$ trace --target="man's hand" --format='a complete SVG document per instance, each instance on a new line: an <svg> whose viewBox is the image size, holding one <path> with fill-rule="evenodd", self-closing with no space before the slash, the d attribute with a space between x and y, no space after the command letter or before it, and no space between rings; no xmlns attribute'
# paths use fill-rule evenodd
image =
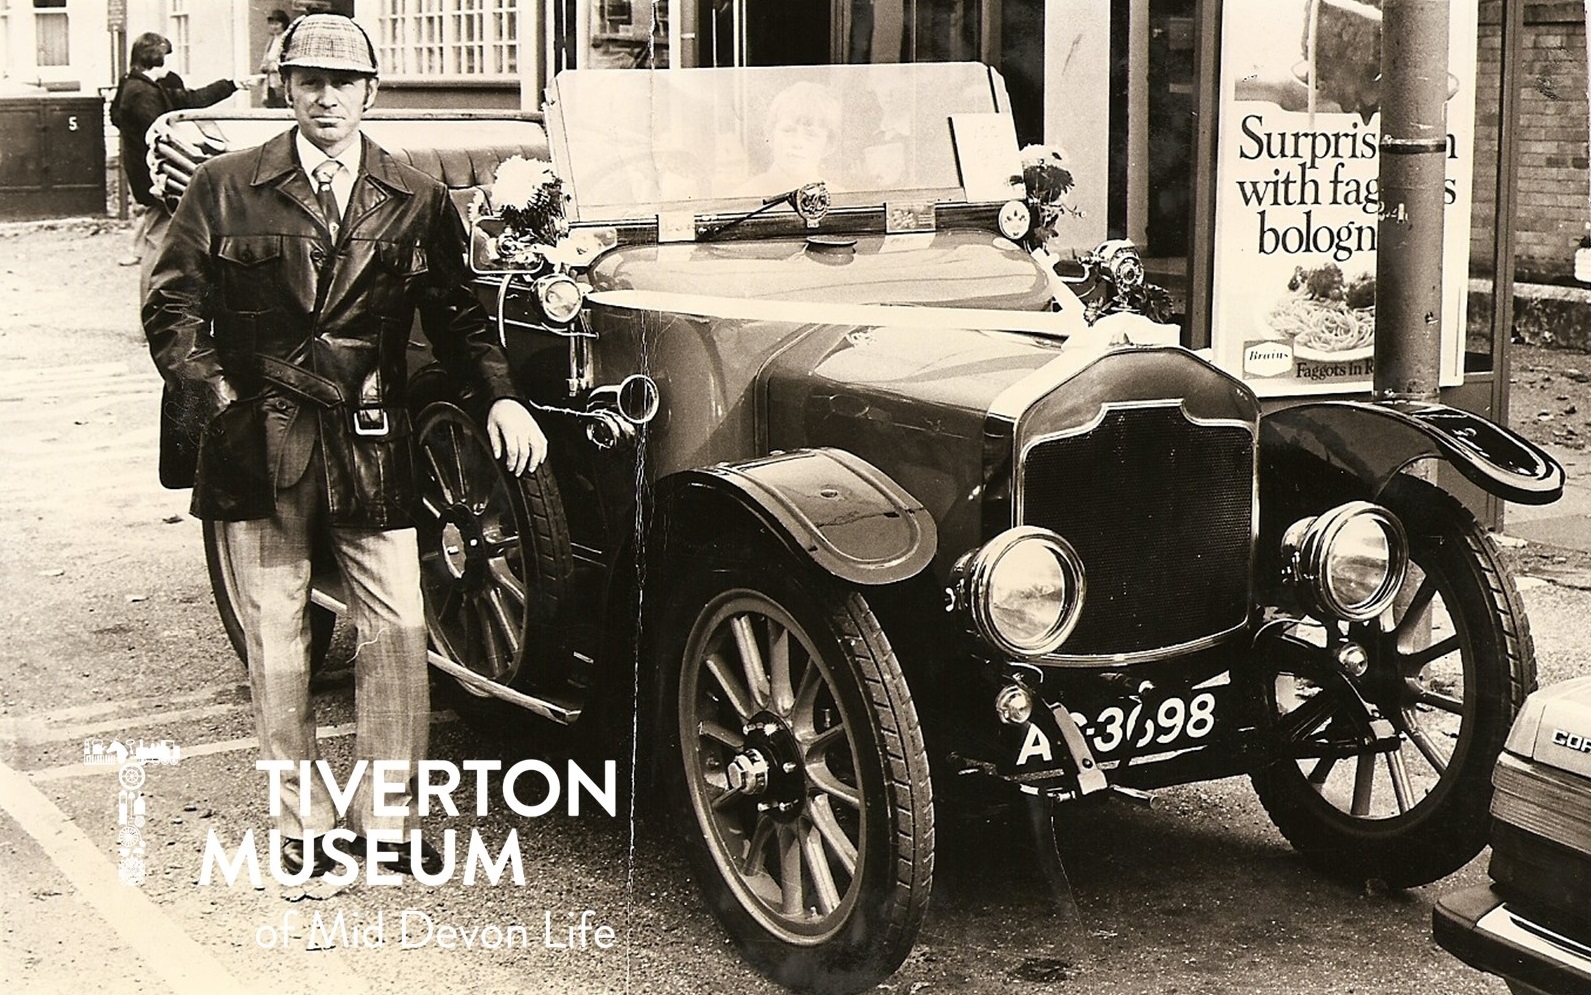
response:
<svg viewBox="0 0 1591 995"><path fill-rule="evenodd" d="M512 398L501 398L493 403L487 418L487 430L494 457L502 460L506 468L515 476L534 471L542 462L548 452L548 441L532 415L522 404Z"/></svg>
<svg viewBox="0 0 1591 995"><path fill-rule="evenodd" d="M239 396L237 391L225 376L221 375L210 382L213 394L214 410L218 413L227 409L238 400Z"/></svg>

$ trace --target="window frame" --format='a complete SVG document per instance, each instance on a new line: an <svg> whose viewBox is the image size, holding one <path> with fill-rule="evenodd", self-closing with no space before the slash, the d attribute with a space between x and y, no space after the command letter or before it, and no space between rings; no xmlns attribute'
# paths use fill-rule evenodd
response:
<svg viewBox="0 0 1591 995"><path fill-rule="evenodd" d="M519 81L519 48L517 34L522 29L520 0L379 0L374 16L377 53L384 81L399 83L472 83L499 84Z"/></svg>

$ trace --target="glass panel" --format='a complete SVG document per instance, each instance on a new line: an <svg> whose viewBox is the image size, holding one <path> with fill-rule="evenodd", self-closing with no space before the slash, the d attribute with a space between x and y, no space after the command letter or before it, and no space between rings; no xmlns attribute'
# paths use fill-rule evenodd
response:
<svg viewBox="0 0 1591 995"><path fill-rule="evenodd" d="M811 178L825 179L837 205L963 199L949 115L998 111L987 69L971 63L912 66L843 66L684 70L674 74L577 72L561 74L556 81L553 134L565 136L566 159L558 168L571 183L581 219L643 217L684 207L700 211L750 208Z"/></svg>
<svg viewBox="0 0 1591 995"><path fill-rule="evenodd" d="M996 0L843 0L843 59L850 63L876 63L952 61L977 61L985 58L996 33L990 19L1000 15L1002 5ZM1012 3L1013 14L1040 16L1040 5Z"/></svg>
<svg viewBox="0 0 1591 995"><path fill-rule="evenodd" d="M69 66L69 44L68 15L64 12L41 12L35 13L36 45L36 65L41 66Z"/></svg>
<svg viewBox="0 0 1591 995"><path fill-rule="evenodd" d="M981 57L983 41L983 1L979 0L925 0L913 4L915 12L909 57L914 62L942 61L975 61Z"/></svg>
<svg viewBox="0 0 1591 995"><path fill-rule="evenodd" d="M578 61L582 68L600 69L613 68L669 68L668 0L598 0L590 4L588 20L584 27L588 37Z"/></svg>
<svg viewBox="0 0 1591 995"><path fill-rule="evenodd" d="M1499 152L1501 66L1501 0L1482 0L1475 71L1476 117L1469 258L1469 284L1464 364L1466 372L1490 371L1493 367L1495 285L1494 256L1497 233L1496 187Z"/></svg>

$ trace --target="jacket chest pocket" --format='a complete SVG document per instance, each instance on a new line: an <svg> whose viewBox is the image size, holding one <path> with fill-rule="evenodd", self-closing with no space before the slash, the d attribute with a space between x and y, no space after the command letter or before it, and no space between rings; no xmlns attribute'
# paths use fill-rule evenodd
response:
<svg viewBox="0 0 1591 995"><path fill-rule="evenodd" d="M216 252L218 263L218 281L221 291L223 307L231 311L254 312L271 308L282 279L283 237L279 235L230 235L221 237Z"/></svg>

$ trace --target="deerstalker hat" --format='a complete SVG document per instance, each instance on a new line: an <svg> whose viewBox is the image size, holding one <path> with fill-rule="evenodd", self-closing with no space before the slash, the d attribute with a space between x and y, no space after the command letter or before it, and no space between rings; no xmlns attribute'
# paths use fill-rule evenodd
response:
<svg viewBox="0 0 1591 995"><path fill-rule="evenodd" d="M283 36L279 69L310 68L351 72L377 76L375 49L367 33L353 20L342 14L306 14L289 25Z"/></svg>

